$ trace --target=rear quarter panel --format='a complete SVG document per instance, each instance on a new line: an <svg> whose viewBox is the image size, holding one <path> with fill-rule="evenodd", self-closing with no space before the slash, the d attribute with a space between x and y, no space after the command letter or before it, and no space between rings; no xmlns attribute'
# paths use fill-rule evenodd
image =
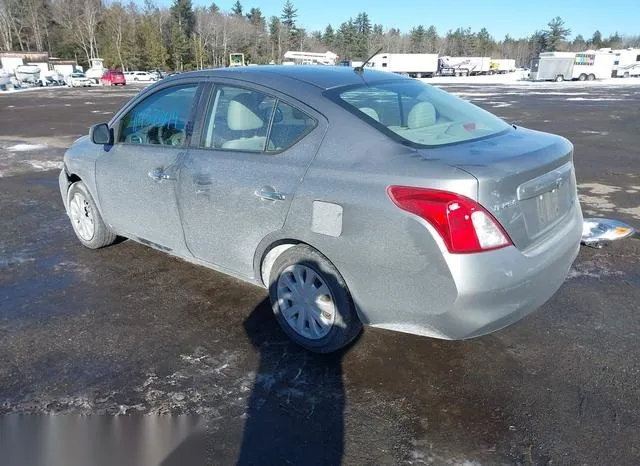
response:
<svg viewBox="0 0 640 466"><path fill-rule="evenodd" d="M478 189L476 179L458 169L427 160L416 151L398 144L349 113L341 110L346 115L333 115L329 129L322 146L295 195L282 235L308 243L325 255L339 270L346 282L364 323L369 324L393 321L395 313L402 313L404 321L412 313L439 313L456 299L456 289L441 252L442 242L425 221L398 208L387 195L388 186L396 184L454 190L474 198ZM319 233L312 228L314 213L314 201L322 201L338 205L342 208L341 230L338 236ZM411 293L432 298L427 302L419 298L420 306L404 307L407 302L416 303L415 296L407 299Z"/></svg>

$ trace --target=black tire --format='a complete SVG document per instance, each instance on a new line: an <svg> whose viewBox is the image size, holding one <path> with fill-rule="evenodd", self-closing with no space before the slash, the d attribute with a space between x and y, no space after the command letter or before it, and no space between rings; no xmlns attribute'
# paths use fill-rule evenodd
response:
<svg viewBox="0 0 640 466"><path fill-rule="evenodd" d="M629 72L625 72L623 76L624 78L628 78L630 77L630 73Z"/></svg>
<svg viewBox="0 0 640 466"><path fill-rule="evenodd" d="M596 79L596 76L594 74L590 74L587 76L587 80L590 81L592 81Z"/></svg>
<svg viewBox="0 0 640 466"><path fill-rule="evenodd" d="M578 77L579 82L580 81L586 81L587 79L587 75L583 73Z"/></svg>
<svg viewBox="0 0 640 466"><path fill-rule="evenodd" d="M564 76L560 74L561 75L557 75L555 79L556 82L560 82L564 81Z"/></svg>
<svg viewBox="0 0 640 466"><path fill-rule="evenodd" d="M299 245L290 248L281 254L274 263L270 274L269 293L272 306L276 319L283 330L294 342L310 351L318 353L328 353L336 351L346 346L357 337L362 328L362 324L358 317L345 281L330 261L317 251L307 245ZM280 277L287 268L294 265L302 265L316 273L329 289L336 309L334 322L328 333L320 339L308 339L299 333L287 322L280 309L278 302L278 281Z"/></svg>
<svg viewBox="0 0 640 466"><path fill-rule="evenodd" d="M79 181L72 184L68 190L67 199L67 203L69 215L74 232L81 243L86 247L92 249L96 249L111 245L115 242L117 236L111 230L104 222L98 209L89 191L83 182ZM76 222L75 222L71 213L71 202L76 194L81 195L84 201L87 214L90 213L93 220L93 235L89 238L83 237Z"/></svg>

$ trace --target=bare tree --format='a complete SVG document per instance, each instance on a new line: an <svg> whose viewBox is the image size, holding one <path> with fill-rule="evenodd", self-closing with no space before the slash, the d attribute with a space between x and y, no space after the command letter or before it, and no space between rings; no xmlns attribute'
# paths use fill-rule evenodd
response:
<svg viewBox="0 0 640 466"><path fill-rule="evenodd" d="M31 30L32 36L36 50L39 51L44 51L45 35L43 29L43 25L46 24L45 12L43 0L21 0L24 7L24 13L26 16L26 23Z"/></svg>
<svg viewBox="0 0 640 466"><path fill-rule="evenodd" d="M98 57L97 36L97 31L103 8L102 0L51 0L52 6L53 18L71 38L75 44L82 48L86 56L88 62L93 58Z"/></svg>

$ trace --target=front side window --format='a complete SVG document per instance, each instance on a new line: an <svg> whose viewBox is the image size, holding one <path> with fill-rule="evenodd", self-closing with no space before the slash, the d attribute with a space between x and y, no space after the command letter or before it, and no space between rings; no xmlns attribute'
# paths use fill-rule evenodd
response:
<svg viewBox="0 0 640 466"><path fill-rule="evenodd" d="M402 143L417 147L438 146L474 140L498 134L509 129L509 125L500 119L472 104L436 88L414 80L402 80L374 85L362 85L334 90L327 93L328 97L349 110L368 123Z"/></svg>
<svg viewBox="0 0 640 466"><path fill-rule="evenodd" d="M293 107L273 97L258 91L230 86L218 86L214 89L210 102L202 133L201 147L205 148L257 152L278 152L292 146L315 126L315 120Z"/></svg>
<svg viewBox="0 0 640 466"><path fill-rule="evenodd" d="M179 146L184 145L192 107L198 84L191 84L163 89L148 97L134 107L119 121L118 142L122 143Z"/></svg>

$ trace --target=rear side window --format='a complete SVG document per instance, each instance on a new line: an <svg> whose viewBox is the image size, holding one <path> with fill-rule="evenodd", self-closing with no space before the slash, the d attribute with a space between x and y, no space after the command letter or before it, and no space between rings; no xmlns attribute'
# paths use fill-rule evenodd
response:
<svg viewBox="0 0 640 466"><path fill-rule="evenodd" d="M491 136L508 130L509 125L500 119L472 104L436 88L414 80L402 80L369 86L365 85L334 90L325 95L330 98L382 132L403 143L418 147L431 147L463 142Z"/></svg>
<svg viewBox="0 0 640 466"><path fill-rule="evenodd" d="M267 147L267 152L277 152L285 149L293 145L315 127L316 121L301 111L279 100L274 114Z"/></svg>
<svg viewBox="0 0 640 466"><path fill-rule="evenodd" d="M122 143L181 146L185 143L187 129L198 84L191 84L163 89L146 98L131 109L120 121L118 136L118 142Z"/></svg>
<svg viewBox="0 0 640 466"><path fill-rule="evenodd" d="M315 120L296 108L271 96L258 91L231 86L217 86L213 91L202 132L201 147L214 149L263 153L276 153L291 147L315 126Z"/></svg>

